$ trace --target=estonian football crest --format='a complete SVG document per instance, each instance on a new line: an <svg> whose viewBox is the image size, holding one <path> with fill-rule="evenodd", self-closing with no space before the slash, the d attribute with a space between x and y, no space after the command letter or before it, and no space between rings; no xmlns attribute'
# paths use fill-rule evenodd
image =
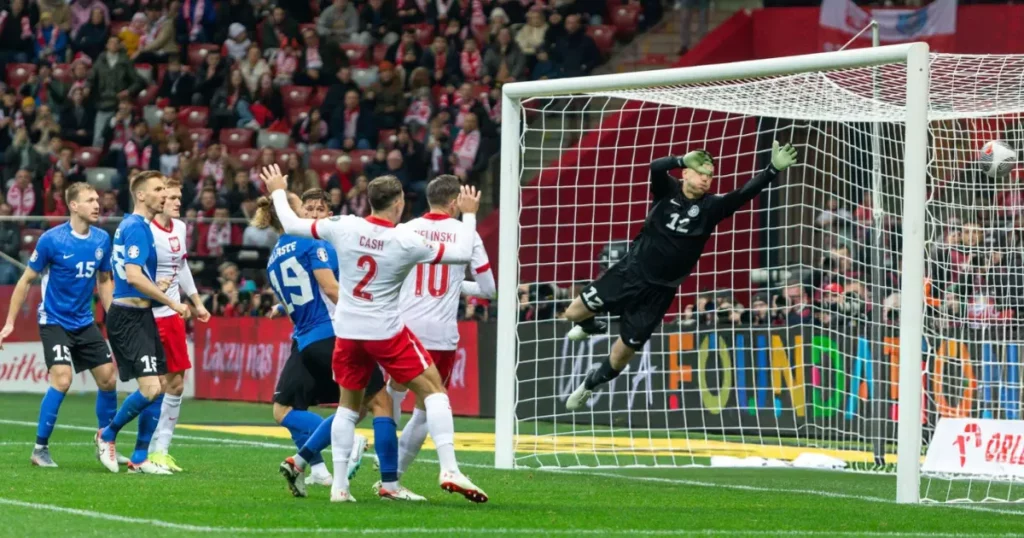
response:
<svg viewBox="0 0 1024 538"><path fill-rule="evenodd" d="M327 251L323 248L318 248L317 251L317 255L318 259L322 262L328 262L328 256Z"/></svg>
<svg viewBox="0 0 1024 538"><path fill-rule="evenodd" d="M179 238L173 236L168 238L170 250L175 253L179 252L181 248Z"/></svg>
<svg viewBox="0 0 1024 538"><path fill-rule="evenodd" d="M96 260L101 260L104 252L102 248L97 248L95 252L95 256Z"/></svg>
<svg viewBox="0 0 1024 538"><path fill-rule="evenodd" d="M30 262L36 262L38 259L38 252L37 250L33 250L33 252L30 258Z"/></svg>
<svg viewBox="0 0 1024 538"><path fill-rule="evenodd" d="M134 246L129 247L127 253L129 257L130 258L134 259L138 257L140 253L139 249L138 247L133 245Z"/></svg>
<svg viewBox="0 0 1024 538"><path fill-rule="evenodd" d="M700 210L699 206L693 204L687 212L687 214L690 218L694 218L698 216Z"/></svg>

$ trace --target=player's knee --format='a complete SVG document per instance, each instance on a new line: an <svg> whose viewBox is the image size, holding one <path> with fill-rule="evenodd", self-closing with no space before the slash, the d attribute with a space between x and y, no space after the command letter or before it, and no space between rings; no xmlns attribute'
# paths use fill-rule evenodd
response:
<svg viewBox="0 0 1024 538"><path fill-rule="evenodd" d="M163 387L161 382L151 378L140 378L140 384L139 391L148 401L153 401L163 393ZM148 382L143 382L143 380L151 380Z"/></svg>
<svg viewBox="0 0 1024 538"><path fill-rule="evenodd" d="M281 424L286 416L292 411L292 407L288 406L284 406L280 404L275 403L273 406L273 415L274 419L277 424Z"/></svg>
<svg viewBox="0 0 1024 538"><path fill-rule="evenodd" d="M583 303L581 297L576 297L567 309L565 310L564 315L565 319L572 322L580 322L594 315Z"/></svg>
<svg viewBox="0 0 1024 538"><path fill-rule="evenodd" d="M373 413L374 417L386 417L391 416L393 412L392 401L386 391L379 391L370 402L369 406L369 410Z"/></svg>
<svg viewBox="0 0 1024 538"><path fill-rule="evenodd" d="M425 399L429 395L437 393L446 393L445 389L439 373L434 365L430 367L409 383L408 385L416 395L419 400Z"/></svg>
<svg viewBox="0 0 1024 538"><path fill-rule="evenodd" d="M184 386L184 379L182 374L170 374L165 381L165 393L169 395L180 396L183 394Z"/></svg>
<svg viewBox="0 0 1024 538"><path fill-rule="evenodd" d="M116 370L112 364L108 364L93 370L94 378L96 382L98 389L102 391L110 391L116 389L116 380L117 382Z"/></svg>
<svg viewBox="0 0 1024 538"><path fill-rule="evenodd" d="M69 369L68 371L58 371L60 372L50 371L49 378L50 386L56 390L65 393L70 389L72 378L72 374Z"/></svg>

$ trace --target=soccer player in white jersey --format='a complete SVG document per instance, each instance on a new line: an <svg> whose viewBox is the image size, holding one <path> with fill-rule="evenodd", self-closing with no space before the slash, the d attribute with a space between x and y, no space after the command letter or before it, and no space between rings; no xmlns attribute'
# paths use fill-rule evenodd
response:
<svg viewBox="0 0 1024 538"><path fill-rule="evenodd" d="M406 325L422 342L434 361L446 389L455 363L459 336L457 319L460 294L492 299L495 292L495 282L481 238L474 232L474 243L470 267L475 275L475 282L465 280L465 267L456 265L420 264L406 278L400 294L400 309ZM399 226L413 230L428 240L451 244L465 231L463 224L455 218L459 216L458 199L461 189L460 179L452 175L441 175L430 182L425 193L431 210L421 217ZM422 402L418 402L411 418L403 430L399 442L398 474L400 478L419 452L427 435L426 412ZM406 388L392 381L387 388L394 403L395 421L399 420L402 402L407 393Z"/></svg>
<svg viewBox="0 0 1024 538"><path fill-rule="evenodd" d="M339 406L331 429L335 463L331 502L355 502L348 489L347 466L364 389L378 363L397 382L408 386L425 404L428 430L435 445L441 466L439 485L443 490L460 493L473 502L487 502L487 494L459 471L454 448L454 425L449 401L438 372L420 341L402 322L399 307L400 288L409 272L421 263L465 264L471 261L479 196L473 188L465 188L460 196L459 208L464 215L464 232L451 244L430 242L408 228L396 228L404 209L404 193L400 182L393 176L378 177L368 185L368 195L372 213L369 217L341 216L318 220L300 219L289 205L286 193L287 179L275 164L264 169L261 175L272 197L283 228L287 233L326 240L336 248L339 260L339 295L334 324L336 339L332 367L341 391Z"/></svg>
<svg viewBox="0 0 1024 538"><path fill-rule="evenodd" d="M167 373L164 377L165 393L157 399L162 399L160 417L150 446L149 457L151 462L174 472L183 471L168 451L180 411L185 372L192 367L187 347L184 319L167 306L159 305L152 309L167 362ZM182 294L189 298L195 310L195 317L202 322L207 322L210 316L199 294L187 262L186 241L186 224L180 220L181 195L181 184L177 180L167 179L165 188L166 198L163 211L155 215L150 224L154 237L157 254L157 280L165 282L168 286L164 293L173 300L180 302Z"/></svg>

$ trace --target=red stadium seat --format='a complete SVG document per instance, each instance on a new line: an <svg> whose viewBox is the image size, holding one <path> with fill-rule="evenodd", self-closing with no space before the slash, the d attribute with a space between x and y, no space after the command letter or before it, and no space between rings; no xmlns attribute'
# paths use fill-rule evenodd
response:
<svg viewBox="0 0 1024 538"><path fill-rule="evenodd" d="M230 128L221 130L219 136L219 142L227 148L251 148L254 135L252 130L244 128Z"/></svg>
<svg viewBox="0 0 1024 538"><path fill-rule="evenodd" d="M301 156L299 151L293 148L277 149L276 152L276 158L278 162L284 170L284 164L287 158L289 158L293 155L301 160Z"/></svg>
<svg viewBox="0 0 1024 538"><path fill-rule="evenodd" d="M62 83L69 84L72 80L72 74L70 64L54 64L52 70L54 78Z"/></svg>
<svg viewBox="0 0 1024 538"><path fill-rule="evenodd" d="M206 128L190 127L188 132L190 138L193 142L195 148L197 148L197 151L208 147L212 141L213 135L212 129Z"/></svg>
<svg viewBox="0 0 1024 538"><path fill-rule="evenodd" d="M26 228L21 230L21 251L27 254L29 254L33 252L39 239L43 232L43 230L39 229Z"/></svg>
<svg viewBox="0 0 1024 538"><path fill-rule="evenodd" d="M187 106L182 108L178 113L178 122L190 128L203 128L209 126L209 111L208 107L196 106Z"/></svg>
<svg viewBox="0 0 1024 538"><path fill-rule="evenodd" d="M207 54L211 51L220 51L221 47L219 45L194 43L189 45L188 50L188 64L194 69L198 69L203 63Z"/></svg>
<svg viewBox="0 0 1024 538"><path fill-rule="evenodd" d="M281 87L280 90L283 105L286 109L306 105L309 103L313 91L312 87L304 86L287 85Z"/></svg>
<svg viewBox="0 0 1024 538"><path fill-rule="evenodd" d="M26 63L13 63L6 66L6 79L7 84L10 88L17 89L33 74L37 72L37 65Z"/></svg>
<svg viewBox="0 0 1024 538"><path fill-rule="evenodd" d="M336 171L336 160L345 153L341 150L325 149L311 151L309 165L312 170L316 171L322 182Z"/></svg>
<svg viewBox="0 0 1024 538"><path fill-rule="evenodd" d="M388 49L388 45L382 43L375 46L373 50L373 63L378 64L386 59L386 54Z"/></svg>
<svg viewBox="0 0 1024 538"><path fill-rule="evenodd" d="M156 84L150 84L147 88L143 89L138 95L135 102L138 107L144 107L154 103L156 99L159 88Z"/></svg>
<svg viewBox="0 0 1024 538"><path fill-rule="evenodd" d="M229 148L228 153L237 160L241 167L245 169L251 169L256 163L259 156L260 150L253 148Z"/></svg>
<svg viewBox="0 0 1024 538"><path fill-rule="evenodd" d="M352 169L357 173L361 173L364 168L371 163L372 163L376 153L375 150L355 150L350 153L352 161Z"/></svg>
<svg viewBox="0 0 1024 538"><path fill-rule="evenodd" d="M307 115L311 109L311 106L307 105L294 106L286 109L286 113L288 117L290 124L294 125L302 120Z"/></svg>
<svg viewBox="0 0 1024 538"><path fill-rule="evenodd" d="M322 105L325 98L329 90L329 86L317 86L315 91L312 96L309 104L314 107L318 108Z"/></svg>
<svg viewBox="0 0 1024 538"><path fill-rule="evenodd" d="M341 44L341 49L347 56L350 62L354 66L361 64L366 65L367 59L367 46L356 44Z"/></svg>
<svg viewBox="0 0 1024 538"><path fill-rule="evenodd" d="M380 129L378 132L378 145L386 146L388 149L392 149L395 145L397 141L397 130L393 129Z"/></svg>
<svg viewBox="0 0 1024 538"><path fill-rule="evenodd" d="M98 166L98 164L102 156L102 148L94 147L81 147L76 153L75 158L80 165L85 168L90 168Z"/></svg>
<svg viewBox="0 0 1024 538"><path fill-rule="evenodd" d="M594 39L596 46L604 57L608 57L614 46L615 28L607 25L598 25L596 26L591 26L587 28L587 35Z"/></svg>
<svg viewBox="0 0 1024 538"><path fill-rule="evenodd" d="M639 23L639 18L642 8L640 5L627 4L612 8L611 24L615 27L620 38L627 39L636 34Z"/></svg>

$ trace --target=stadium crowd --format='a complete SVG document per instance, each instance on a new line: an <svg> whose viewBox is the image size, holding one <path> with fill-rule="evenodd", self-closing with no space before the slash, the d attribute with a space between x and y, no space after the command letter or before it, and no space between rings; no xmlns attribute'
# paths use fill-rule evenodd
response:
<svg viewBox="0 0 1024 538"><path fill-rule="evenodd" d="M400 178L409 198L407 219L426 210L425 185L438 174L453 173L469 184L478 184L498 146L501 85L511 81L587 75L604 60L611 47L610 33L593 32L614 9L623 6L640 21L660 16L660 2L577 0L340 0L281 2L260 0L6 0L0 10L0 164L5 186L0 192L0 216L63 217L68 211L61 192L72 182L87 181L100 191L103 217L117 217L131 211L126 179L137 170L158 169L183 183L183 216L188 222L189 252L208 261L216 280L200 280L215 301L212 310L228 315L260 314L267 308L269 288L257 278L246 280L236 265L222 263L227 248L273 246L274 233L245 226L263 189L256 172L260 164L276 162L286 165L293 191L319 186L328 192L334 214L368 215L367 182L388 173ZM0 251L19 259L29 254L44 220L22 225L0 222ZM16 281L17 268L0 261L0 285Z"/></svg>

